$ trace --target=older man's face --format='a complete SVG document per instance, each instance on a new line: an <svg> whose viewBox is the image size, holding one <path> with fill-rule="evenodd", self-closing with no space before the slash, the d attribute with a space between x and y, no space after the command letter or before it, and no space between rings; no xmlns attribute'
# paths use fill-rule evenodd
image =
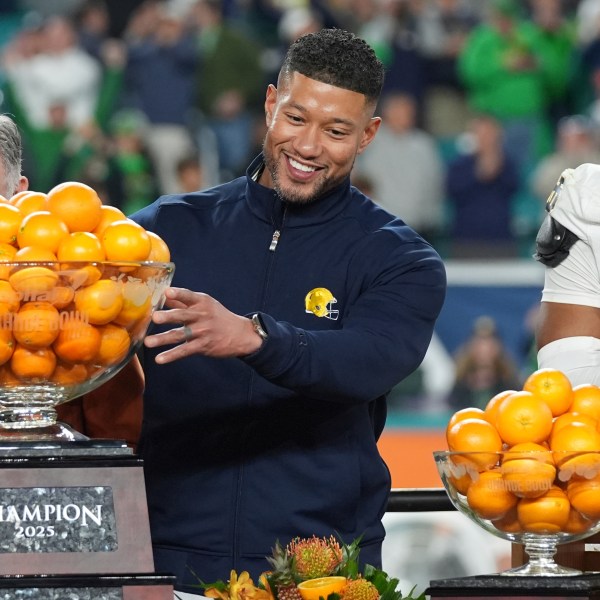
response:
<svg viewBox="0 0 600 600"><path fill-rule="evenodd" d="M10 182L7 180L5 167L3 162L0 158L0 195L6 199L10 199L15 193L27 190L29 184L28 180L25 176L21 175L16 183L16 189L14 186L14 181Z"/></svg>

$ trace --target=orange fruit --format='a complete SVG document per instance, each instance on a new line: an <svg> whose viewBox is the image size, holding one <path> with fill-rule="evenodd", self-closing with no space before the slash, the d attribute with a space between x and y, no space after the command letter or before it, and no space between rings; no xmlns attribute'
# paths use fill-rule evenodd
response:
<svg viewBox="0 0 600 600"><path fill-rule="evenodd" d="M573 399L573 391L571 383L567 376L560 370L553 368L543 368L535 371L528 376L523 386L523 390L531 392L545 401L551 409L553 416L557 416L562 414L569 410Z"/></svg>
<svg viewBox="0 0 600 600"><path fill-rule="evenodd" d="M29 191L15 199L11 199L11 204L12 204L19 209L23 216L25 216L33 212L42 211L47 211L48 209L47 197L45 193Z"/></svg>
<svg viewBox="0 0 600 600"><path fill-rule="evenodd" d="M26 267L15 268L9 277L9 283L16 291L20 292L25 300L35 300L44 295L54 288L58 281L58 274L51 268L44 266L24 266Z"/></svg>
<svg viewBox="0 0 600 600"><path fill-rule="evenodd" d="M57 257L59 261L64 262L84 261L89 262L99 262L105 260L105 253L102 245L98 237L91 232L72 232L60 242L57 251Z"/></svg>
<svg viewBox="0 0 600 600"><path fill-rule="evenodd" d="M163 262L165 263L170 261L170 251L168 246L164 240L157 234L151 231L147 231L148 236L150 237L151 245L151 250L147 260L155 262Z"/></svg>
<svg viewBox="0 0 600 600"><path fill-rule="evenodd" d="M517 507L515 506L509 510L506 514L498 519L496 519L491 523L495 528L501 531L509 533L521 533L522 529L521 525L518 519Z"/></svg>
<svg viewBox="0 0 600 600"><path fill-rule="evenodd" d="M60 242L69 235L69 230L66 224L58 216L47 211L39 211L31 213L23 218L16 237L17 243L20 248L28 246L38 246L49 250L56 254Z"/></svg>
<svg viewBox="0 0 600 600"><path fill-rule="evenodd" d="M31 190L23 190L21 191L16 193L7 200L11 204L16 204L17 201L22 197L31 193Z"/></svg>
<svg viewBox="0 0 600 600"><path fill-rule="evenodd" d="M35 300L41 295L45 294L55 286L58 280L58 276L54 271L56 265L44 265L28 266L24 263L41 262L55 262L56 258L55 254L46 248L33 246L21 248L15 253L14 260L24 264L12 267L8 279L12 286L22 295L25 300Z"/></svg>
<svg viewBox="0 0 600 600"><path fill-rule="evenodd" d="M483 410L477 407L465 407L454 412L450 417L447 424L446 429L446 434L454 424L462 420L469 418L473 418L482 419L484 415Z"/></svg>
<svg viewBox="0 0 600 600"><path fill-rule="evenodd" d="M453 424L447 431L447 440L450 451L467 452L499 452L502 448L502 442L495 428L488 422L481 418L475 418L471 417L460 420Z"/></svg>
<svg viewBox="0 0 600 600"><path fill-rule="evenodd" d="M565 492L557 486L552 486L546 493L535 498L522 498L519 503L517 508L518 518L524 531L536 533L545 533L549 534L558 532L564 530L569 519L571 506L568 498Z"/></svg>
<svg viewBox="0 0 600 600"><path fill-rule="evenodd" d="M34 301L24 303L14 317L13 322L13 335L18 343L28 348L41 348L46 347L52 344L56 338L59 332L59 328L60 318L58 310L48 302L41 302Z"/></svg>
<svg viewBox="0 0 600 600"><path fill-rule="evenodd" d="M573 507L585 517L596 520L600 518L600 474L596 474L593 478L589 479L583 478L572 478L567 485L566 493Z"/></svg>
<svg viewBox="0 0 600 600"><path fill-rule="evenodd" d="M551 446L551 450L559 452L579 452L600 451L600 434L594 426L579 421L575 421L565 425L556 431L552 439Z"/></svg>
<svg viewBox="0 0 600 600"><path fill-rule="evenodd" d="M82 288L76 291L74 299L76 310L86 319L91 323L95 325L103 325L113 321L120 312L123 306L123 298L121 290L121 284L115 281L108 279L102 279L90 285Z"/></svg>
<svg viewBox="0 0 600 600"><path fill-rule="evenodd" d="M493 520L501 518L511 509L517 505L518 499L513 493L507 490L506 486L501 473L496 470L482 472L477 480L473 481L469 487L467 493L467 500L469 507L484 519Z"/></svg>
<svg viewBox="0 0 600 600"><path fill-rule="evenodd" d="M102 201L94 189L87 185L79 182L69 181L57 185L48 192L48 210L62 220L71 232L82 231L89 232L93 231L100 221Z"/></svg>
<svg viewBox="0 0 600 600"><path fill-rule="evenodd" d="M92 231L99 239L102 239L102 235L106 227L111 223L115 221L126 220L127 218L125 214L119 209L111 205L102 204L101 209L101 214L100 221Z"/></svg>
<svg viewBox="0 0 600 600"><path fill-rule="evenodd" d="M100 346L94 361L103 366L109 366L119 364L126 356L129 351L131 344L131 340L129 334L125 328L117 325L109 324L98 327L101 337Z"/></svg>
<svg viewBox="0 0 600 600"><path fill-rule="evenodd" d="M496 415L498 407L502 400L512 394L516 392L516 390L506 390L498 393L489 400L484 409L484 418L488 421L495 426Z"/></svg>
<svg viewBox="0 0 600 600"><path fill-rule="evenodd" d="M92 232L73 232L66 238L62 240L57 251L57 257L60 262L64 261L61 267L61 274L75 289L95 282L102 277L102 269L100 265L94 264L78 264L83 262L96 263L102 262L105 258L104 250L99 240Z"/></svg>
<svg viewBox="0 0 600 600"><path fill-rule="evenodd" d="M7 280L9 276L11 266L3 266L2 262L3 263L8 263L14 260L15 254L17 252L17 248L14 245L2 242L0 242L0 279Z"/></svg>
<svg viewBox="0 0 600 600"><path fill-rule="evenodd" d="M56 357L53 351L49 347L32 349L17 344L10 360L10 366L13 374L20 380L33 382L50 378L56 365Z"/></svg>
<svg viewBox="0 0 600 600"><path fill-rule="evenodd" d="M88 370L86 365L79 363L69 364L58 362L53 373L51 378L52 382L61 385L72 385L82 383L88 378Z"/></svg>
<svg viewBox="0 0 600 600"><path fill-rule="evenodd" d="M20 307L21 300L20 296L10 284L9 282L0 279L0 315L5 317L7 313L15 313ZM2 322L1 326L13 325L11 320L7 323Z"/></svg>
<svg viewBox="0 0 600 600"><path fill-rule="evenodd" d="M63 309L69 306L69 304L73 301L75 292L73 287L65 285L56 285L52 290L47 296L47 300L53 304L58 310Z"/></svg>
<svg viewBox="0 0 600 600"><path fill-rule="evenodd" d="M71 312L66 312L61 315L61 328L52 346L54 351L58 358L68 363L83 363L91 361L96 355L100 348L101 340L101 334L95 326L82 319L78 314Z"/></svg>
<svg viewBox="0 0 600 600"><path fill-rule="evenodd" d="M10 367L10 361L5 364L0 366L0 384L5 387L8 388L20 385L22 385L23 382L18 379L13 373Z"/></svg>
<svg viewBox="0 0 600 600"><path fill-rule="evenodd" d="M571 405L569 408L569 412L575 412L589 415L594 418L597 422L600 422L600 387L592 384L581 384L573 388L573 397Z"/></svg>
<svg viewBox="0 0 600 600"><path fill-rule="evenodd" d="M551 452L544 445L526 442L514 446L504 453L501 468L502 476L507 489L519 497L535 497L543 495L552 486L556 476L556 469Z"/></svg>
<svg viewBox="0 0 600 600"><path fill-rule="evenodd" d="M122 286L123 304L121 310L114 320L116 324L124 326L133 326L138 322L150 318L152 303L152 292L146 283L137 281L125 281Z"/></svg>
<svg viewBox="0 0 600 600"><path fill-rule="evenodd" d="M552 411L546 402L529 391L520 391L512 394L500 402L496 415L496 428L502 440L510 446L523 442L534 442L539 443L547 440L552 428Z"/></svg>
<svg viewBox="0 0 600 600"><path fill-rule="evenodd" d="M145 261L150 254L152 247L150 236L143 227L131 220L127 219L119 221L114 221L106 227L102 235L101 239L106 255L107 260L112 261Z"/></svg>
<svg viewBox="0 0 600 600"><path fill-rule="evenodd" d="M568 520L563 529L566 533L578 534L582 533L590 529L595 523L583 515L577 510L573 506L571 501L571 507Z"/></svg>
<svg viewBox="0 0 600 600"><path fill-rule="evenodd" d="M483 419L467 418L457 422L447 431L447 439L449 450L456 452L465 452L470 454L464 458L464 462L470 462L480 470L488 468L496 464L499 458L497 454L502 448L502 442L497 431L490 423Z"/></svg>
<svg viewBox="0 0 600 600"><path fill-rule="evenodd" d="M307 580L299 583L297 588L303 600L319 600L320 597L326 599L332 593L340 594L347 585L347 579L342 576L326 576Z"/></svg>
<svg viewBox="0 0 600 600"><path fill-rule="evenodd" d="M14 337L10 328L6 327L0 327L0 365L4 365L11 357L13 353L15 346L15 342Z"/></svg>
<svg viewBox="0 0 600 600"><path fill-rule="evenodd" d="M66 284L68 284L74 291L81 287L90 285L96 282L102 277L103 269L101 263L90 263L86 264L74 262L75 263L62 263L60 274Z"/></svg>
<svg viewBox="0 0 600 600"><path fill-rule="evenodd" d="M21 262L56 262L57 258L55 253L47 248L33 245L35 246L27 246L19 248L14 255L14 260Z"/></svg>
<svg viewBox="0 0 600 600"><path fill-rule="evenodd" d="M556 431L551 440L551 448L555 453L555 462L561 469L579 470L593 468L600 463L600 434L595 427L579 422L573 422Z"/></svg>
<svg viewBox="0 0 600 600"><path fill-rule="evenodd" d="M567 425L576 422L582 423L593 428L597 428L597 422L589 415L583 413L567 412L554 418L552 429L549 439L550 445L552 445L552 439L555 433Z"/></svg>
<svg viewBox="0 0 600 600"><path fill-rule="evenodd" d="M21 212L17 207L5 202L0 202L0 242L14 245L17 241L17 235L23 219L23 216Z"/></svg>
<svg viewBox="0 0 600 600"><path fill-rule="evenodd" d="M451 484L455 487L457 491L463 495L466 495L469 487L473 480L473 478L470 472L468 472L463 475L459 476L453 475L449 475L448 478Z"/></svg>

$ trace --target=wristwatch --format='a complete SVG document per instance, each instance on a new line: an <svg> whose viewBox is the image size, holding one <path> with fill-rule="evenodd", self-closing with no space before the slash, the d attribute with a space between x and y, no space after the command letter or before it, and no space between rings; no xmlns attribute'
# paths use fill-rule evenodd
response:
<svg viewBox="0 0 600 600"><path fill-rule="evenodd" d="M252 314L251 321L255 331L263 340L267 340L268 334L263 325L259 313Z"/></svg>

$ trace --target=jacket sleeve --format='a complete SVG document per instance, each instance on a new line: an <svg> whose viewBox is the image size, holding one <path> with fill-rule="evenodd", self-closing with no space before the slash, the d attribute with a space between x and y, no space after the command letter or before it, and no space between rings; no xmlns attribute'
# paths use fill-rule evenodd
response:
<svg viewBox="0 0 600 600"><path fill-rule="evenodd" d="M349 283L360 287L355 300L344 311L342 330L313 331L295 327L287 322L277 321L268 314L261 315L269 337L257 352L242 359L263 377L276 384L317 399L357 403L372 400L385 393L415 370L421 364L431 339L435 323L445 298L446 276L442 261L432 248L420 240L392 246L382 234L363 252L357 252L357 260L362 263L358 269L349 269ZM370 274L361 280L359 272Z"/></svg>

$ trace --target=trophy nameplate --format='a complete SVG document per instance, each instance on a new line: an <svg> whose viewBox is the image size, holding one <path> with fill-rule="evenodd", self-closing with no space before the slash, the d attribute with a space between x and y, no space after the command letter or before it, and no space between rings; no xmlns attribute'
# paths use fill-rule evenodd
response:
<svg viewBox="0 0 600 600"><path fill-rule="evenodd" d="M154 568L151 547L142 463L126 448L117 443L91 444L96 453L83 456L69 443L63 456L57 456L56 448L47 448L44 456L44 448L30 443L20 444L0 443L0 575L47 575L90 573L150 573ZM3 452L3 448L11 447L10 454Z"/></svg>

